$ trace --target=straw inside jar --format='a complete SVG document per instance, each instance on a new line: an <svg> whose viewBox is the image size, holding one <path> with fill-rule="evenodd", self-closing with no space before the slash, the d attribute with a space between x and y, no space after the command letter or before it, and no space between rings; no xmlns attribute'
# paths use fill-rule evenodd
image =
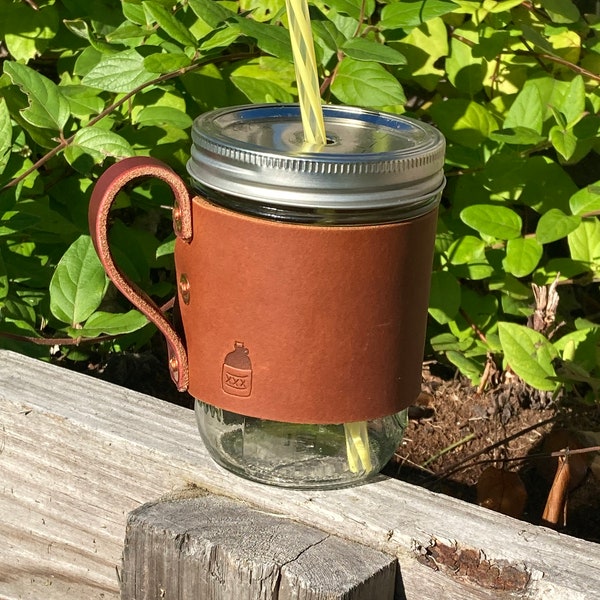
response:
<svg viewBox="0 0 600 600"><path fill-rule="evenodd" d="M317 151L327 143L321 102L317 68L308 4L307 0L286 0L291 42L293 54L304 138L308 150ZM370 451L367 423L363 422L344 423L348 465L350 470L355 473L363 472L368 473L373 470Z"/></svg>

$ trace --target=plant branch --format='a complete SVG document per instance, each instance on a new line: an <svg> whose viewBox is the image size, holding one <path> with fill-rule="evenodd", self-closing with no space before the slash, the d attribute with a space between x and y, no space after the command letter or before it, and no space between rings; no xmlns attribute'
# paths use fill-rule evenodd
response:
<svg viewBox="0 0 600 600"><path fill-rule="evenodd" d="M79 337L75 338L69 337L45 337L29 336L0 331L0 338L4 338L22 342L32 343L37 345L48 346L60 345L65 346L78 346L84 343L95 343L107 341L112 341L118 339L126 334L101 335L96 337ZM172 298L160 307L160 312L165 313L173 308L175 303L175 298Z"/></svg>
<svg viewBox="0 0 600 600"><path fill-rule="evenodd" d="M80 337L76 338L53 338L30 336L16 334L0 331L0 338L6 338L21 342L31 343L42 346L78 346L85 343L96 343L115 340L126 334L106 335L102 335L97 337L89 338Z"/></svg>
<svg viewBox="0 0 600 600"><path fill-rule="evenodd" d="M88 122L82 129L86 127L90 127L96 124L115 110L130 100L141 91L150 86L157 85L169 80L180 76L198 69L209 64L218 64L224 62L228 62L256 56L258 52L248 52L219 56L201 60L186 67L162 75L150 81L140 85L106 108L95 117ZM73 142L76 134L74 134L67 138L61 138L60 143L44 155L29 168L18 176L0 188L0 192L17 185L32 173L36 171Z"/></svg>
<svg viewBox="0 0 600 600"><path fill-rule="evenodd" d="M480 340L487 346L489 345L486 337L484 333L480 329L477 325L464 309L461 308L459 311L461 315L466 321L471 328Z"/></svg>
<svg viewBox="0 0 600 600"><path fill-rule="evenodd" d="M522 43L526 46L527 50L503 50L502 54L511 54L519 56L529 56L536 59L542 68L548 72L547 66L543 64L542 59L559 64L589 79L600 82L600 74L595 73L558 56L544 52L540 53L530 47L526 40L521 39ZM451 36L452 37L471 47L475 47L476 43L452 31Z"/></svg>

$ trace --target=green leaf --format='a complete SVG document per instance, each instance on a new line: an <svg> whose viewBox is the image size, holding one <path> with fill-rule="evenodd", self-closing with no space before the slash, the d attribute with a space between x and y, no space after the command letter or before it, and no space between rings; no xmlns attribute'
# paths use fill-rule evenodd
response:
<svg viewBox="0 0 600 600"><path fill-rule="evenodd" d="M21 111L22 116L28 123L41 128L62 131L70 115L69 104L62 94L58 86L49 79L26 66L19 63L7 61L4 65L4 72L8 74L14 84L18 85L28 97L29 106Z"/></svg>
<svg viewBox="0 0 600 600"><path fill-rule="evenodd" d="M469 379L474 386L479 384L483 370L483 365L475 360L465 357L465 355L454 350L450 350L446 352L446 356L450 362L456 366L463 375Z"/></svg>
<svg viewBox="0 0 600 600"><path fill-rule="evenodd" d="M381 29L403 29L417 26L434 18L443 16L453 11L458 7L456 3L443 0L403 0L400 2L386 4L382 10L380 25Z"/></svg>
<svg viewBox="0 0 600 600"><path fill-rule="evenodd" d="M94 164L100 164L108 157L123 158L131 156L135 154L128 142L122 137L116 133L97 126L82 128L77 132L72 143L65 149L65 155L69 163L73 165L80 158L85 155L91 157Z"/></svg>
<svg viewBox="0 0 600 600"><path fill-rule="evenodd" d="M485 257L485 242L479 238L474 236L467 235L461 237L451 244L446 253L447 256L450 263L454 265L462 265Z"/></svg>
<svg viewBox="0 0 600 600"><path fill-rule="evenodd" d="M431 337L429 340L432 348L437 352L446 352L449 350L453 350L463 352L472 345L472 340L460 340L455 336L448 332Z"/></svg>
<svg viewBox="0 0 600 600"><path fill-rule="evenodd" d="M356 36L359 25L358 19L339 12L336 8L330 5L330 3L325 0L313 0L313 3L326 18L326 19L332 23L339 34L345 39L350 39Z"/></svg>
<svg viewBox="0 0 600 600"><path fill-rule="evenodd" d="M378 107L404 104L406 100L403 89L398 81L378 63L357 61L346 56L340 63L336 77L331 86L332 93L344 104L372 107Z"/></svg>
<svg viewBox="0 0 600 600"><path fill-rule="evenodd" d="M556 241L565 237L579 226L581 219L577 216L567 215L558 209L551 209L542 215L539 220L536 229L536 238L540 244L546 244Z"/></svg>
<svg viewBox="0 0 600 600"><path fill-rule="evenodd" d="M295 73L293 65L286 61L271 57L262 57L239 64L234 68L230 75L231 82L254 103L260 103L277 101L282 102L292 102L294 89L292 85L295 80Z"/></svg>
<svg viewBox="0 0 600 600"><path fill-rule="evenodd" d="M120 335L130 333L138 330L148 324L148 320L143 314L136 310L131 310L126 313L111 313L99 311L94 312L87 320L81 329L72 330L71 335L85 337L96 337L102 335Z"/></svg>
<svg viewBox="0 0 600 600"><path fill-rule="evenodd" d="M9 287L9 279L5 263L3 258L1 246L0 249L0 300L4 299L8 295Z"/></svg>
<svg viewBox="0 0 600 600"><path fill-rule="evenodd" d="M94 66L82 79L82 83L87 86L115 93L127 93L152 80L156 74L147 72L144 67L144 59L136 50L132 49L110 55L103 56L99 63Z"/></svg>
<svg viewBox="0 0 600 600"><path fill-rule="evenodd" d="M103 110L105 105L103 100L100 96L98 91L81 85L67 85L60 88L63 95L67 100L72 114L81 118L85 118L91 115L98 114Z"/></svg>
<svg viewBox="0 0 600 600"><path fill-rule="evenodd" d="M234 24L224 29L215 31L214 33L202 41L200 48L203 53L207 53L216 48L225 48L231 45L240 37L241 33L239 27L235 24Z"/></svg>
<svg viewBox="0 0 600 600"><path fill-rule="evenodd" d="M556 384L553 380L556 376L552 361L559 355L554 347L542 334L527 327L513 323L499 322L498 326L501 345L507 362L517 375L528 384L538 389L550 391L555 389Z"/></svg>
<svg viewBox="0 0 600 600"><path fill-rule="evenodd" d="M175 236L171 236L157 248L156 253L156 257L157 259L163 256L168 256L174 254L175 240Z"/></svg>
<svg viewBox="0 0 600 600"><path fill-rule="evenodd" d="M449 140L470 148L477 148L490 137L491 132L498 128L497 122L491 113L482 105L465 99L450 99L445 101L434 104L429 112L442 132Z"/></svg>
<svg viewBox="0 0 600 600"><path fill-rule="evenodd" d="M535 85L528 85L526 84L523 89L517 96L510 108L504 121L503 129L522 128L535 131L538 135L542 133L544 111L540 91Z"/></svg>
<svg viewBox="0 0 600 600"><path fill-rule="evenodd" d="M560 258L550 259L538 272L545 277L543 283L549 285L554 281L559 274L561 278L571 279L589 271L589 265L583 262L570 259L571 258Z"/></svg>
<svg viewBox="0 0 600 600"><path fill-rule="evenodd" d="M589 264L593 271L600 270L600 222L597 218L583 219L578 228L568 235L568 243L572 259L576 261L581 261Z"/></svg>
<svg viewBox="0 0 600 600"><path fill-rule="evenodd" d="M10 158L12 145L12 127L9 109L8 108L5 99L0 97L0 174L3 172Z"/></svg>
<svg viewBox="0 0 600 600"><path fill-rule="evenodd" d="M578 141L571 131L563 129L558 126L553 126L549 133L549 138L557 152L567 161L572 158L575 153Z"/></svg>
<svg viewBox="0 0 600 600"><path fill-rule="evenodd" d="M373 13L375 6L374 0L370 0L365 3L364 10L362 6L364 0L328 0L327 5L332 7L339 13L348 15L357 20L361 18L361 11L365 11L363 16L369 17Z"/></svg>
<svg viewBox="0 0 600 600"><path fill-rule="evenodd" d="M241 31L245 35L255 39L259 48L265 52L274 56L291 62L293 58L289 33L286 29L268 24L255 21L251 19L241 17L236 19L236 25Z"/></svg>
<svg viewBox="0 0 600 600"><path fill-rule="evenodd" d="M513 8L522 4L522 1L518 0L495 0L492 4L491 2L489 10L486 5L486 8L492 13L499 13L511 10Z"/></svg>
<svg viewBox="0 0 600 600"><path fill-rule="evenodd" d="M472 280L480 280L490 277L494 269L489 263L486 256L486 247L485 242L477 237L468 235L461 237L453 242L446 251L446 255L451 266L450 271L457 277Z"/></svg>
<svg viewBox="0 0 600 600"><path fill-rule="evenodd" d="M274 17L283 13L285 9L285 0L239 0L240 12L252 12L252 18L256 21L264 22L271 21Z"/></svg>
<svg viewBox="0 0 600 600"><path fill-rule="evenodd" d="M443 324L450 322L454 319L460 307L461 297L460 283L452 274L446 271L435 271L432 273L429 303L429 313L438 323Z"/></svg>
<svg viewBox="0 0 600 600"><path fill-rule="evenodd" d="M589 213L600 211L600 181L597 181L596 183L583 188L571 196L569 203L571 211L574 215L583 215Z"/></svg>
<svg viewBox="0 0 600 600"><path fill-rule="evenodd" d="M479 205L468 206L461 211L460 217L463 222L482 234L501 240L508 240L520 237L522 226L522 221L520 216L512 210L504 206L488 205L479 204Z"/></svg>
<svg viewBox="0 0 600 600"><path fill-rule="evenodd" d="M441 59L448 56L449 51L448 38L446 26L441 18L437 18L411 30L410 34L393 45L406 57L407 66L399 68L399 78L403 81L408 81L412 84L417 84L426 90L433 91L446 72L440 68Z"/></svg>
<svg viewBox="0 0 600 600"><path fill-rule="evenodd" d="M145 11L159 26L170 38L184 46L188 46L195 47L196 41L194 37L190 34L188 29L170 12L158 3L151 0L147 0L142 2Z"/></svg>
<svg viewBox="0 0 600 600"><path fill-rule="evenodd" d="M523 127L516 127L509 129L504 129L500 131L495 131L490 134L491 139L498 142L516 145L525 145L532 146L544 141L544 137L536 132L535 130Z"/></svg>
<svg viewBox="0 0 600 600"><path fill-rule="evenodd" d="M390 65L401 65L406 64L406 59L404 55L390 47L368 39L362 38L353 38L342 45L342 49L347 56L359 61L368 61L377 62Z"/></svg>
<svg viewBox="0 0 600 600"><path fill-rule="evenodd" d="M11 2L4 0L1 4L0 8L2 16L0 23L0 37L4 42L11 56L18 61L26 62L42 54L48 47L51 41L56 35L60 27L59 12L56 7L49 3L45 6L40 3L35 5L35 11L27 2Z"/></svg>
<svg viewBox="0 0 600 600"><path fill-rule="evenodd" d="M487 66L481 58L474 56L474 50L479 47L479 36L477 32L472 30L472 27L456 28L456 37L452 37L450 55L446 61L446 70L449 80L456 89L469 95L472 96L483 88L484 78L486 74Z"/></svg>
<svg viewBox="0 0 600 600"><path fill-rule="evenodd" d="M554 23L576 23L580 17L579 11L575 4L572 0L544 0L542 6L546 11Z"/></svg>
<svg viewBox="0 0 600 600"><path fill-rule="evenodd" d="M172 126L181 129L188 129L193 124L193 119L186 113L176 108L167 106L148 106L141 110L137 115L135 119L136 123L147 126Z"/></svg>
<svg viewBox="0 0 600 600"><path fill-rule="evenodd" d="M107 279L103 268L93 246L91 237L87 235L82 235L69 247L57 265L49 286L50 296L50 309L53 315L62 322L75 326L83 322L97 309L101 302L105 292Z"/></svg>
<svg viewBox="0 0 600 600"><path fill-rule="evenodd" d="M151 73L166 73L173 72L190 65L192 60L184 53L155 53L146 57L143 62L145 70Z"/></svg>
<svg viewBox="0 0 600 600"><path fill-rule="evenodd" d="M506 247L506 256L503 261L503 265L506 271L518 278L531 274L537 266L543 254L543 247L535 238L517 238L508 240Z"/></svg>
<svg viewBox="0 0 600 600"><path fill-rule="evenodd" d="M520 203L524 204L541 213L545 212L553 208L561 209L564 213L568 211L568 200L576 191L577 187L563 168L546 156L533 156L526 161L526 182L520 197Z"/></svg>
<svg viewBox="0 0 600 600"><path fill-rule="evenodd" d="M129 47L136 47L143 43L148 34L148 26L143 27L129 23L124 23L106 35L106 40L112 44L123 44ZM107 49L109 54L113 52L114 47L110 50Z"/></svg>
<svg viewBox="0 0 600 600"><path fill-rule="evenodd" d="M237 15L220 3L213 0L188 0L188 3L194 13L211 27L216 28L223 24L227 20Z"/></svg>
<svg viewBox="0 0 600 600"><path fill-rule="evenodd" d="M567 124L571 124L581 117L585 110L585 105L586 95L585 84L582 76L576 75L572 80L558 108L565 117L567 121Z"/></svg>
<svg viewBox="0 0 600 600"><path fill-rule="evenodd" d="M12 298L6 298L2 304L1 316L5 318L9 319L13 322L17 322L24 323L27 329L32 330L36 322L36 313L33 307L20 300L16 300ZM27 301L32 301L28 297Z"/></svg>
<svg viewBox="0 0 600 600"><path fill-rule="evenodd" d="M17 210L8 211L1 215L0 216L0 236L8 236L21 231L29 229L39 221L38 217L33 215L27 214Z"/></svg>

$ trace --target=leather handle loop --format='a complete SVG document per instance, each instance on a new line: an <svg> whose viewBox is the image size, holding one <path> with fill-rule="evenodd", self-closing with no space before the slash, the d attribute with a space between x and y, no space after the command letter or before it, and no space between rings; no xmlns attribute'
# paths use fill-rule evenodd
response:
<svg viewBox="0 0 600 600"><path fill-rule="evenodd" d="M171 188L175 197L174 212L174 228L177 235L186 242L192 239L191 198L184 182L172 169L157 159L146 157L133 157L122 160L108 168L100 177L95 185L91 196L88 216L90 232L96 251L109 277L122 294L156 326L166 338L169 356L169 365L171 376L179 391L187 391L189 380L189 370L187 353L181 338L153 300L124 274L114 261L108 239L108 217L113 201L120 190L131 181L144 177L156 177L166 182Z"/></svg>

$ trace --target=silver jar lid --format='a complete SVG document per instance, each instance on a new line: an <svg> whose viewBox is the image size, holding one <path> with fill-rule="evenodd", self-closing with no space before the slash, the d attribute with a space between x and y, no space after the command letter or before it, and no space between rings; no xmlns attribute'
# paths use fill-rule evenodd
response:
<svg viewBox="0 0 600 600"><path fill-rule="evenodd" d="M322 106L328 144L314 152L305 145L299 107L295 104L269 104L232 107L205 113L195 120L192 131L193 148L187 167L191 176L199 184L217 191L251 200L284 206L343 209L369 209L403 207L412 215L427 212L439 199L439 192L444 184L443 171L445 144L442 134L432 126L407 117L343 106Z"/></svg>

